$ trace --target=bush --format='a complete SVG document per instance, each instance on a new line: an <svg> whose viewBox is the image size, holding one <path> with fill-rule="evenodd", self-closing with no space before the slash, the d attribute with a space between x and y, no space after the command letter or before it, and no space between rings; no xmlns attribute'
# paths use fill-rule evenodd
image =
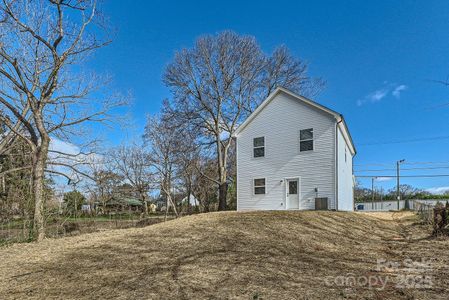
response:
<svg viewBox="0 0 449 300"><path fill-rule="evenodd" d="M164 218L144 218L146 219L139 220L136 224L135 226L138 227L144 227L158 223L164 220L162 219Z"/></svg>
<svg viewBox="0 0 449 300"><path fill-rule="evenodd" d="M80 230L79 225L78 223L72 222L67 222L63 224L63 226L65 233L71 233Z"/></svg>

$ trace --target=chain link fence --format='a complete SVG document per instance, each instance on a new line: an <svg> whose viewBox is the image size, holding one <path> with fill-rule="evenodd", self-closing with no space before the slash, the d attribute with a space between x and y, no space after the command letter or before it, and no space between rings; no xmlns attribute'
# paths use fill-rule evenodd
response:
<svg viewBox="0 0 449 300"><path fill-rule="evenodd" d="M151 213L147 216L143 216L141 212L129 211L116 211L105 214L83 213L79 212L75 213L66 213L62 214L58 212L48 213L46 219L46 236L50 238L57 238L107 230L146 226L165 221L165 212L160 211ZM32 221L22 216L15 216L0 222L0 245L9 243L22 242L27 242L33 240ZM173 219L174 215L169 214L167 219Z"/></svg>

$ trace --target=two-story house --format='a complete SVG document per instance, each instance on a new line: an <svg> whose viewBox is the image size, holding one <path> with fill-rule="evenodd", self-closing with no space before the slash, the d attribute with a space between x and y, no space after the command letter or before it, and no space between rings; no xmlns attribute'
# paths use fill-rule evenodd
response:
<svg viewBox="0 0 449 300"><path fill-rule="evenodd" d="M330 209L350 211L354 210L353 191L353 159L356 151L345 121L342 115L309 99L295 94L283 88L277 88L239 127L234 135L237 146L237 210L279 210Z"/></svg>

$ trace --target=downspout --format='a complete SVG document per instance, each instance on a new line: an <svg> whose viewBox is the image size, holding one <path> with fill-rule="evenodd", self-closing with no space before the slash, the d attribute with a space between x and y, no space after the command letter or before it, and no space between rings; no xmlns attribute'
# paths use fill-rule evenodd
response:
<svg viewBox="0 0 449 300"><path fill-rule="evenodd" d="M355 154L354 155L351 159L352 169L352 202L353 206L352 207L354 212L355 208L355 188L356 180L354 174L354 162L353 157L354 159Z"/></svg>
<svg viewBox="0 0 449 300"><path fill-rule="evenodd" d="M239 166L238 161L238 152L239 152L238 148L237 137L234 132L234 134L230 137L233 139L234 139L235 145L235 159L236 175L235 179L236 197L236 211L239 211L239 204L240 200L239 195L239 189L238 182L239 174L238 170Z"/></svg>
<svg viewBox="0 0 449 300"><path fill-rule="evenodd" d="M343 120L340 115L340 120L336 122L335 129L336 130L335 133L335 200L336 202L335 207L338 212L338 209L338 166L338 126Z"/></svg>

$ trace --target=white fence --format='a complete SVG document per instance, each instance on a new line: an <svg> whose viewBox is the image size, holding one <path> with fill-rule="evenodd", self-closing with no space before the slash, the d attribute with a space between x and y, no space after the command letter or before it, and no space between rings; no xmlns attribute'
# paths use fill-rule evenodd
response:
<svg viewBox="0 0 449 300"><path fill-rule="evenodd" d="M377 201L373 202L363 202L355 203L355 210L360 211L383 211L398 210L397 201ZM410 199L409 202L409 208L413 210L415 202L418 202L430 205L434 205L438 202L445 204L447 200L445 199L439 199L441 200L435 199L424 200L418 199ZM401 200L399 203L399 210L404 209L405 207L405 200Z"/></svg>

